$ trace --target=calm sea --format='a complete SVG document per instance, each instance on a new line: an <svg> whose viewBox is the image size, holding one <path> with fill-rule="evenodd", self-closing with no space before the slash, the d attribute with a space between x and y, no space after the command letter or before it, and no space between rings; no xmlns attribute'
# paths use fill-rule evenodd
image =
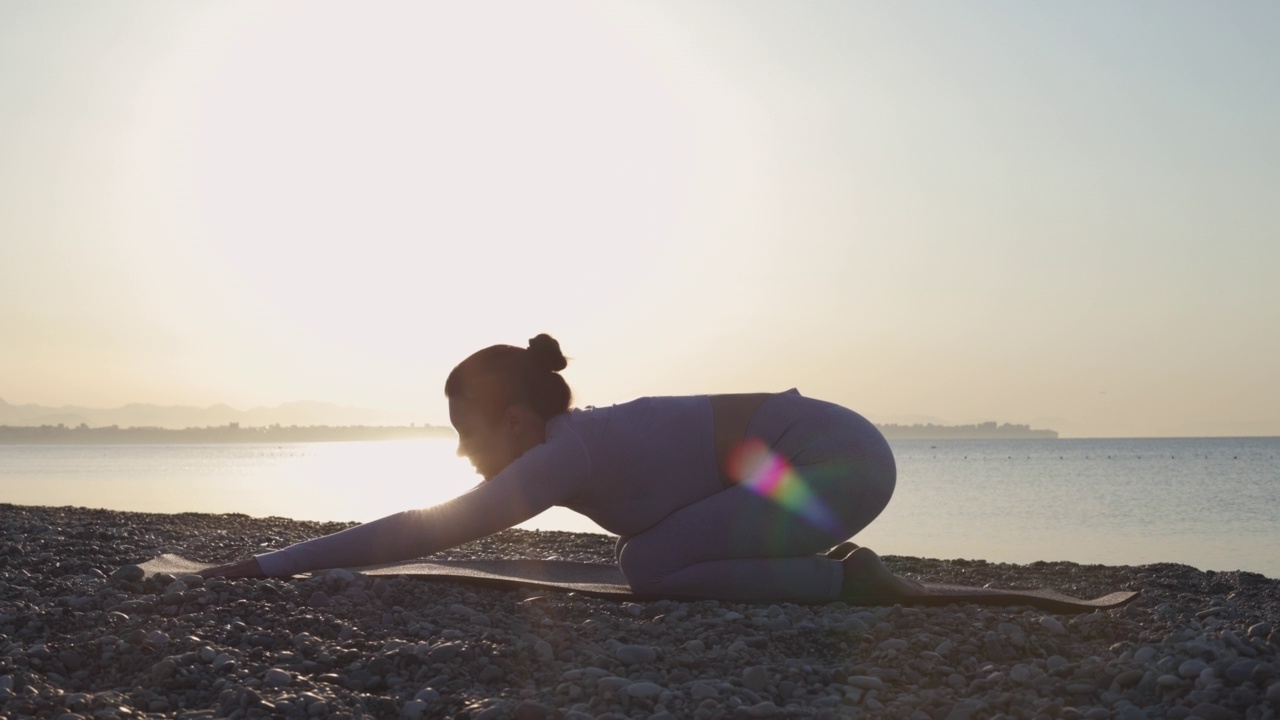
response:
<svg viewBox="0 0 1280 720"><path fill-rule="evenodd" d="M1280 438L967 441L894 441L899 468L897 492L887 511L857 538L884 554L1026 563L1041 560L1130 565L1168 561L1214 570L1249 570L1280 579ZM432 505L466 490L478 479L453 453L454 442L446 439L384 442L306 443L280 445L156 445L0 446L0 502L30 505L70 505L150 512L231 512L302 519L366 521L407 508ZM599 527L571 511L557 508L523 525L527 528L598 532Z"/></svg>

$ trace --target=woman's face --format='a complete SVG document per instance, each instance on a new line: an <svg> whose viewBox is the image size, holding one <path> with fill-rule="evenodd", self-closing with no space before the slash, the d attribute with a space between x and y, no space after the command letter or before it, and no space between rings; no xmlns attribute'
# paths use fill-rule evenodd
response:
<svg viewBox="0 0 1280 720"><path fill-rule="evenodd" d="M492 478L520 455L514 451L511 434L503 423L504 415L497 418L488 417L477 404L462 398L449 398L450 421L459 436L458 455L469 459L476 471L487 480Z"/></svg>

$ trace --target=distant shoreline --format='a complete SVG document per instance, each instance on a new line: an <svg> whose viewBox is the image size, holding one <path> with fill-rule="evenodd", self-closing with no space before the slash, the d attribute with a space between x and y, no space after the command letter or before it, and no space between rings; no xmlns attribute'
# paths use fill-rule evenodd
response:
<svg viewBox="0 0 1280 720"><path fill-rule="evenodd" d="M147 427L122 428L115 426L91 428L84 426L73 427L57 426L0 426L0 445L27 444L233 444L371 441L423 439L457 436L451 428L430 425L414 426L285 426L243 427L233 423L225 426L178 429Z"/></svg>
<svg viewBox="0 0 1280 720"><path fill-rule="evenodd" d="M178 429L151 427L89 427L83 424L73 427L62 425L16 426L0 425L0 445L33 444L59 445L88 444L234 444L368 441L426 439L457 436L452 428L432 425L390 426L286 426L242 427L237 422L222 426ZM973 425L876 425L888 440L901 440L1058 439L1057 431L1033 429L1028 426L990 422Z"/></svg>

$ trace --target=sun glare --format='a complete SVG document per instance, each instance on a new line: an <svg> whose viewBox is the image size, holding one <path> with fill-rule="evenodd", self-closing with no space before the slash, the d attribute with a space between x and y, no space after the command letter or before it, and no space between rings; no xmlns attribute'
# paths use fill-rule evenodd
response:
<svg viewBox="0 0 1280 720"><path fill-rule="evenodd" d="M676 97L604 19L577 5L505 5L501 14L472 5L397 6L396 14L379 14L335 4L228 7L195 32L196 48L154 74L141 96L146 120L133 138L139 180L152 187L169 184L170 208L120 213L133 241L139 280L170 298L170 322L232 345L278 340L300 355L332 347L338 337L359 364L363 351L418 359L439 351L437 337L466 350L553 320L561 329L609 317L611 299L626 299L662 269L662 239L678 211L686 143ZM583 282L612 263L620 270L593 303L574 302ZM150 226L159 215L182 216L188 236L178 243ZM155 267L185 268L185 274L156 274Z"/></svg>

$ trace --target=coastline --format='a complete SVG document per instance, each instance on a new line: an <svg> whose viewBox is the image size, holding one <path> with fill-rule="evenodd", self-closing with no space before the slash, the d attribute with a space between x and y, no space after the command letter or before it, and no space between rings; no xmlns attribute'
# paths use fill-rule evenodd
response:
<svg viewBox="0 0 1280 720"><path fill-rule="evenodd" d="M1199 571L1184 565L1107 566L1040 562L1026 565L884 556L895 572L940 582L1050 588L1086 598L1121 589L1141 589L1143 595L1123 609L1076 615L959 604L940 608L759 605L711 601L622 603L567 594L493 590L446 582L365 578L338 570L296 580L231 581L164 578L139 584L119 569L169 551L203 561L226 561L341 529L349 525L236 515L158 514L0 504L0 716L150 717L566 717L907 717L919 720L978 717L1267 718L1280 712L1280 581L1252 573ZM437 557L550 557L591 562L611 562L614 541L606 535L508 530Z"/></svg>

